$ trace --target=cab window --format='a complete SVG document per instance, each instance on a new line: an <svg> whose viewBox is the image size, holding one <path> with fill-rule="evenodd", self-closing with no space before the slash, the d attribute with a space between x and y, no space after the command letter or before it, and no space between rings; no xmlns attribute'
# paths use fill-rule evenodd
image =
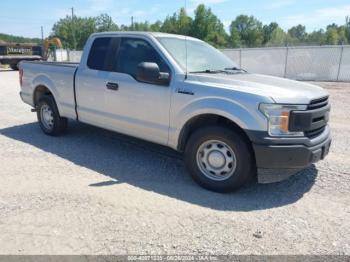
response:
<svg viewBox="0 0 350 262"><path fill-rule="evenodd" d="M87 66L91 69L105 71L109 71L108 68L108 62L107 64L109 49L110 51L110 45L112 38L110 37L103 37L99 38L96 38L93 43L91 47L90 52L88 57Z"/></svg>
<svg viewBox="0 0 350 262"><path fill-rule="evenodd" d="M140 63L145 62L151 62L156 63L159 67L161 72L165 72L170 73L170 69L164 61L156 50L146 41L142 39L132 38L122 38L120 44L117 57L116 66L116 71L122 73L128 74L135 78L136 78L137 67Z"/></svg>

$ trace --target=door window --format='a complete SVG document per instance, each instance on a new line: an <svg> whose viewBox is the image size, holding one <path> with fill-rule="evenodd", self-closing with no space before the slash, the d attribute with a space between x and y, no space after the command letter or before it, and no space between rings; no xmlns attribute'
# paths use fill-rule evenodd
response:
<svg viewBox="0 0 350 262"><path fill-rule="evenodd" d="M136 78L137 68L138 65L143 62L151 62L156 63L159 67L161 72L165 72L170 73L170 69L164 61L156 50L146 41L142 39L132 38L123 38L120 44L116 64L116 71L119 72L131 75L132 77Z"/></svg>

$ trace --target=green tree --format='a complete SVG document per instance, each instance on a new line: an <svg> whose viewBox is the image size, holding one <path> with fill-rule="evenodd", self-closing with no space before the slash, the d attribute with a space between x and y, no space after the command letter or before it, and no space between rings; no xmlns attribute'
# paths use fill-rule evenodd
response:
<svg viewBox="0 0 350 262"><path fill-rule="evenodd" d="M350 16L347 16L346 19L345 27L346 33L346 35L348 43L350 43Z"/></svg>
<svg viewBox="0 0 350 262"><path fill-rule="evenodd" d="M186 10L183 8L181 8L178 16L176 21L178 34L187 35L189 35L193 21L192 20L187 14Z"/></svg>
<svg viewBox="0 0 350 262"><path fill-rule="evenodd" d="M158 20L159 21L157 21L154 23L150 25L150 30L153 32L159 32L161 31L162 23L162 22Z"/></svg>
<svg viewBox="0 0 350 262"><path fill-rule="evenodd" d="M339 38L338 34L337 29L333 28L328 28L330 29L327 29L325 37L325 43L330 45L334 45L338 44L339 40Z"/></svg>
<svg viewBox="0 0 350 262"><path fill-rule="evenodd" d="M293 27L288 30L288 34L293 38L297 39L300 42L302 42L306 40L307 35L306 31L306 27L300 24L298 25Z"/></svg>
<svg viewBox="0 0 350 262"><path fill-rule="evenodd" d="M304 25L300 24L292 27L286 32L280 28L276 21L265 25L253 16L239 15L231 22L228 35L225 30L224 25L211 9L200 3L194 11L194 18L189 17L184 8L173 14L166 17L164 21L157 21L152 24L146 21L142 22L136 22L133 26L129 25L122 25L118 26L108 14L102 14L96 17L74 17L73 19L69 16L61 19L54 24L51 35L60 38L65 48L76 49L80 49L84 47L85 42L91 33L95 32L110 31L116 31L120 30L125 31L135 30L140 31L158 31L176 34L189 35L203 40L217 47L250 47L286 45L297 45L301 43L316 44L346 44L350 43L350 17L346 17L344 25L339 26L335 24L331 24L327 26L327 30L316 30L308 34ZM0 40L4 40L10 42L40 42L40 39L28 39L0 34Z"/></svg>
<svg viewBox="0 0 350 262"><path fill-rule="evenodd" d="M146 22L135 22L134 24L134 28L131 30L136 31L150 31L150 25L148 21L144 21Z"/></svg>
<svg viewBox="0 0 350 262"><path fill-rule="evenodd" d="M306 40L309 44L313 44L320 45L325 44L325 31L323 29L319 29L321 30L314 31L309 34L308 35Z"/></svg>
<svg viewBox="0 0 350 262"><path fill-rule="evenodd" d="M76 46L74 49L82 50L87 40L91 34L97 31L96 26L96 19L92 17L88 17L86 18L77 18L74 24L74 37L76 42Z"/></svg>
<svg viewBox="0 0 350 262"><path fill-rule="evenodd" d="M204 4L200 4L196 9L194 13L195 13L195 17L192 24L191 36L201 39L210 43L218 47L226 46L227 44L228 37L225 31L223 23L219 20L217 16L213 14L210 8L206 8Z"/></svg>
<svg viewBox="0 0 350 262"><path fill-rule="evenodd" d="M116 31L120 30L119 29L117 25L117 24L114 23L111 17L107 14L102 14L94 19L96 19L96 28L98 32Z"/></svg>
<svg viewBox="0 0 350 262"><path fill-rule="evenodd" d="M263 27L261 22L254 17L252 16L240 15L236 17L236 19L231 23L230 27L231 37L232 39L232 33L234 33L238 32L240 36L241 44L244 46L248 47L252 47L261 46L264 40Z"/></svg>
<svg viewBox="0 0 350 262"><path fill-rule="evenodd" d="M279 27L276 27L272 32L269 38L270 38L268 42L267 43L268 46L280 46L285 45L287 40L287 36L286 32L282 31L284 30Z"/></svg>
<svg viewBox="0 0 350 262"><path fill-rule="evenodd" d="M111 17L107 14L102 14L96 17L79 17L75 16L73 17L67 16L61 19L53 25L51 36L60 38L64 47L70 49L82 49L84 46L86 41L91 34L95 32L112 31L118 31L119 29L117 25L113 21Z"/></svg>
<svg viewBox="0 0 350 262"><path fill-rule="evenodd" d="M56 23L54 25L52 31L51 36L60 38L65 48L74 49L82 49L86 41L91 34L97 31L96 24L96 19L92 17L83 18L74 16L73 19L67 15L65 18L61 19Z"/></svg>
<svg viewBox="0 0 350 262"><path fill-rule="evenodd" d="M26 38L24 37L11 35L5 34L0 33L0 42L7 43L34 43L38 44L41 43L41 39L39 38Z"/></svg>
<svg viewBox="0 0 350 262"><path fill-rule="evenodd" d="M327 26L327 30L325 34L325 44L334 45L348 44L347 34L347 30L346 25L342 26L338 26L338 25L334 23Z"/></svg>
<svg viewBox="0 0 350 262"><path fill-rule="evenodd" d="M198 6L195 11L195 16L192 27L191 34L193 36L203 40L207 37L208 33L208 11L205 6L205 5L202 4Z"/></svg>
<svg viewBox="0 0 350 262"><path fill-rule="evenodd" d="M342 45L350 43L349 42L347 36L347 29L345 25L343 26L338 27L338 35L339 41L338 39L338 44Z"/></svg>
<svg viewBox="0 0 350 262"><path fill-rule="evenodd" d="M279 25L275 22L273 22L268 25L264 25L263 28L263 43L264 45L268 43L271 40L273 32L278 28L279 28Z"/></svg>
<svg viewBox="0 0 350 262"><path fill-rule="evenodd" d="M229 42L231 47L236 48L240 47L241 45L241 39L239 31L236 28L232 27L231 26L230 31Z"/></svg>
<svg viewBox="0 0 350 262"><path fill-rule="evenodd" d="M177 32L177 20L176 13L175 13L171 16L167 16L163 23L161 27L161 31L163 32L176 34Z"/></svg>

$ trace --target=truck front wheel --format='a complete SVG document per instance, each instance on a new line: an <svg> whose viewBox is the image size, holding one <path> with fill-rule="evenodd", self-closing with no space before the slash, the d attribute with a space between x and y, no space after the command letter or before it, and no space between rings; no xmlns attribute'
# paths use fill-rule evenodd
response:
<svg viewBox="0 0 350 262"><path fill-rule="evenodd" d="M48 135L55 136L61 135L66 129L67 127L67 118L64 118L60 116L54 98L51 96L43 96L39 101L37 107L37 116L39 124L43 132Z"/></svg>
<svg viewBox="0 0 350 262"><path fill-rule="evenodd" d="M192 177L198 184L207 189L218 192L229 192L239 188L255 176L256 171L253 154L245 137L238 133L224 127L208 127L195 131L190 137L185 150L185 163Z"/></svg>

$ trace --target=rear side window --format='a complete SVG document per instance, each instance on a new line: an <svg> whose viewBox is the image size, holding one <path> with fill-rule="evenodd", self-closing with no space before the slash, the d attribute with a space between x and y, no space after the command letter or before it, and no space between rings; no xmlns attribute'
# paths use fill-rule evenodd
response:
<svg viewBox="0 0 350 262"><path fill-rule="evenodd" d="M132 38L123 38L120 45L118 54L117 59L117 72L125 73L130 75L136 78L137 67L140 63L145 62L152 62L158 64L161 72L165 72L170 73L169 67L167 65L156 50L146 41L142 39Z"/></svg>
<svg viewBox="0 0 350 262"><path fill-rule="evenodd" d="M110 45L112 38L108 37L103 37L95 39L91 47L87 63L88 67L91 69L106 71L108 71L107 68L107 63L108 53Z"/></svg>

